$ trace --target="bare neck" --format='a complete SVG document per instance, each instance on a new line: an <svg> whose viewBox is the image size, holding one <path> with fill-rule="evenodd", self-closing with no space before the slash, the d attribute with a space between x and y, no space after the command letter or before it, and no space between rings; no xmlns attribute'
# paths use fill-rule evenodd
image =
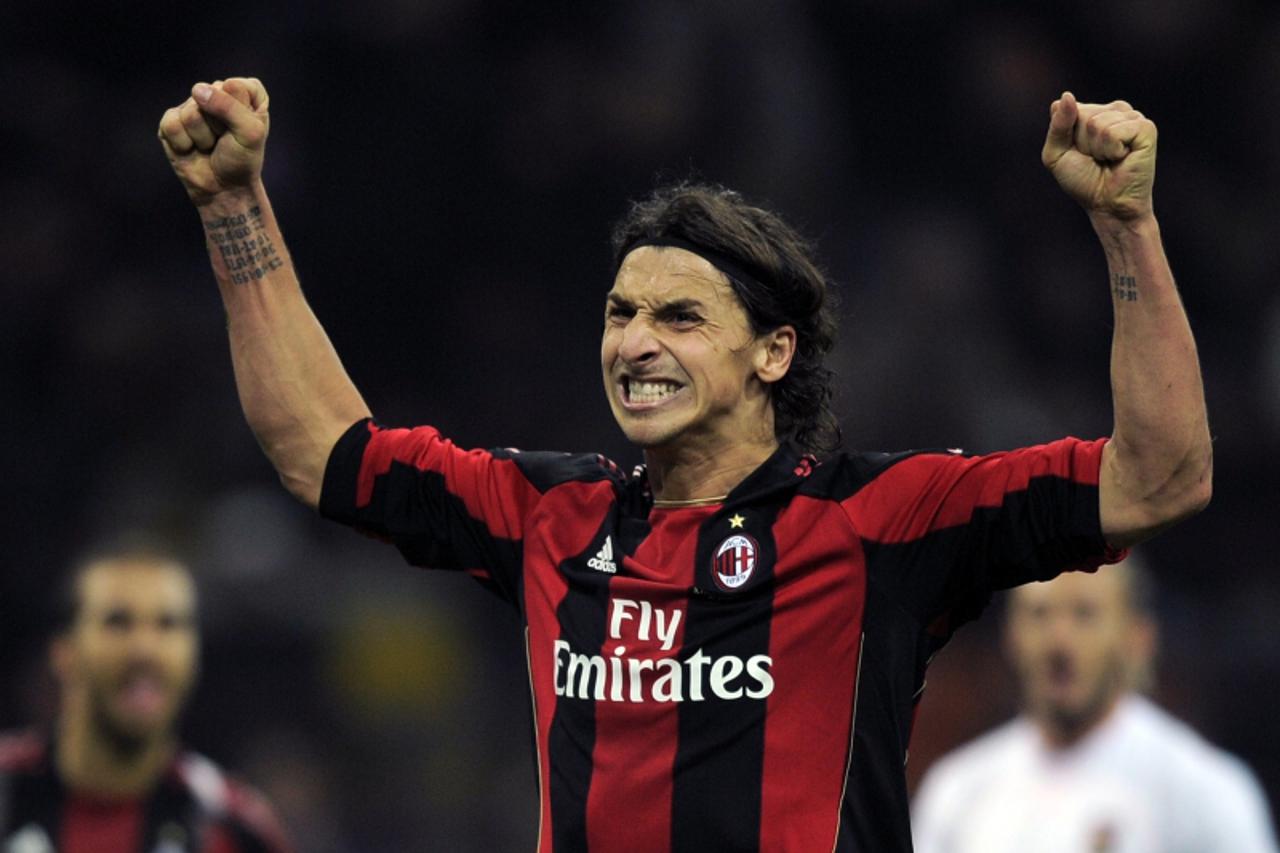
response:
<svg viewBox="0 0 1280 853"><path fill-rule="evenodd" d="M114 798L129 798L143 794L151 789L165 771L176 749L176 738L170 733L144 741L125 741L103 731L88 714L67 708L59 718L55 760L58 772L66 786L72 791Z"/></svg>
<svg viewBox="0 0 1280 853"><path fill-rule="evenodd" d="M655 498L661 500L685 500L702 499L726 495L769 458L778 448L778 441L770 435L767 440L741 442L714 450L704 449L660 448L644 450L650 487Z"/></svg>

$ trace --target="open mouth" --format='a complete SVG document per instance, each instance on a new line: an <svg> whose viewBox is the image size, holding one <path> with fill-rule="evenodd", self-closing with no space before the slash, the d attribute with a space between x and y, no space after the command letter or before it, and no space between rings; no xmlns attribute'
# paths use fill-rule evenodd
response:
<svg viewBox="0 0 1280 853"><path fill-rule="evenodd" d="M1076 669L1072 660L1064 656L1055 656L1050 659L1047 674L1050 685L1057 690L1067 690L1073 685L1076 679Z"/></svg>
<svg viewBox="0 0 1280 853"><path fill-rule="evenodd" d="M645 408L657 406L672 398L680 391L683 386L673 381L662 379L654 379L642 380L623 375L621 382L623 403L630 408Z"/></svg>
<svg viewBox="0 0 1280 853"><path fill-rule="evenodd" d="M169 701L169 690L163 679L150 674L134 674L125 679L118 694L122 705L129 713L145 716L152 716L162 711Z"/></svg>

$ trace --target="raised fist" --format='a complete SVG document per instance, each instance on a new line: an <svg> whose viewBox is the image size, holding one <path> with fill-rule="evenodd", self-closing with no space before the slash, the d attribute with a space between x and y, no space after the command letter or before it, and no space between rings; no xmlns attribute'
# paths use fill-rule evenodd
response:
<svg viewBox="0 0 1280 853"><path fill-rule="evenodd" d="M223 191L252 185L260 176L269 128L268 95L261 82L255 78L232 78L210 84L199 83L192 87L192 95L180 105L167 110L160 121L158 135L172 167L196 205L205 204Z"/></svg>
<svg viewBox="0 0 1280 853"><path fill-rule="evenodd" d="M1051 105L1051 119L1041 159L1063 189L1090 212L1126 221L1138 219L1152 214L1152 190L1154 179L1157 133L1155 124L1122 100L1106 104L1080 104L1069 91Z"/></svg>

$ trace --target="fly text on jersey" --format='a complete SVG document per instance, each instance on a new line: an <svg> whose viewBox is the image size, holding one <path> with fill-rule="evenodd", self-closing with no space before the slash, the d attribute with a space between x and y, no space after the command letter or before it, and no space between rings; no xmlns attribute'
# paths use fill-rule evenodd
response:
<svg viewBox="0 0 1280 853"><path fill-rule="evenodd" d="M682 661L672 657L653 658L628 656L624 645L617 645L609 655L576 653L567 640L559 639L554 642L554 688L557 696L602 701L629 702L667 702L702 701L710 696L725 700L764 699L773 692L772 657L761 653L745 659L735 655L710 656L699 647ZM656 639L664 653L673 650L684 611L677 608L660 608L645 600L613 599L610 604L609 637L615 640L632 640L647 644Z"/></svg>

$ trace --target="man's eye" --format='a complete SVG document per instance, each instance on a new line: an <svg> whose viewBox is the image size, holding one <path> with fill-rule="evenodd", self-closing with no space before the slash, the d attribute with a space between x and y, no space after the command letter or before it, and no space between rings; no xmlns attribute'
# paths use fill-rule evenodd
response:
<svg viewBox="0 0 1280 853"><path fill-rule="evenodd" d="M606 319L609 321L624 321L633 316L634 312L620 307L613 306L606 309Z"/></svg>
<svg viewBox="0 0 1280 853"><path fill-rule="evenodd" d="M1082 606L1076 606L1074 613L1076 621L1082 624L1089 624L1097 621L1099 614L1097 608L1090 606Z"/></svg>
<svg viewBox="0 0 1280 853"><path fill-rule="evenodd" d="M1048 616L1048 609L1044 607L1028 607L1023 611L1027 620L1034 623L1041 623L1047 620Z"/></svg>
<svg viewBox="0 0 1280 853"><path fill-rule="evenodd" d="M106 613L103 622L107 628L114 631L123 630L128 630L132 625L133 621L131 615L125 611L121 610L113 610Z"/></svg>
<svg viewBox="0 0 1280 853"><path fill-rule="evenodd" d="M689 325L699 323L701 319L697 314L686 312L675 312L671 318L676 325Z"/></svg>

